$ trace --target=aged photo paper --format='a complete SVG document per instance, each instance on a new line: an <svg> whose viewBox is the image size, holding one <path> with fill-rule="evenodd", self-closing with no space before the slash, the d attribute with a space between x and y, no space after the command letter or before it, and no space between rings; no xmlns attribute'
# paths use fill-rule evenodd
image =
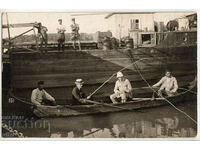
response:
<svg viewBox="0 0 200 150"><path fill-rule="evenodd" d="M100 138L131 139L162 138L166 139L195 138L197 134L197 30L197 11L167 11L97 12L12 12L6 11L1 13L2 25L1 23L2 45L1 50L2 66L2 138L64 138L68 139L83 138L95 139Z"/></svg>

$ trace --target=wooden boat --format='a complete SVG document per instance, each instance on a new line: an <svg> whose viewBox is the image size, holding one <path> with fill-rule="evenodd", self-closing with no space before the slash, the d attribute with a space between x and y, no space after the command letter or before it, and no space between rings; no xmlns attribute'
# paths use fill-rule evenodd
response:
<svg viewBox="0 0 200 150"><path fill-rule="evenodd" d="M186 101L191 101L191 93L190 95L188 91L183 91L185 92L180 93L175 96L173 96L165 98L154 98L156 99L148 98L133 98L132 101L129 101L125 103L110 104L94 102L96 104L90 105L73 105L75 106L69 105L47 106L44 105L38 106L33 111L36 116L41 118L44 117L66 117L70 116L87 115L92 114L107 113L111 112L128 111L132 111L141 109L148 108L156 107L166 105L170 105L169 102L173 104L175 104Z"/></svg>

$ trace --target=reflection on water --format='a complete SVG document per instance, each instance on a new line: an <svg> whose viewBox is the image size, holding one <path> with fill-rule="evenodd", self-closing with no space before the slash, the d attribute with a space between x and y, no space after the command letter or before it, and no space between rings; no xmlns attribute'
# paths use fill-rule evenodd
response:
<svg viewBox="0 0 200 150"><path fill-rule="evenodd" d="M149 121L138 121L126 124L125 123L121 124L114 124L112 128L103 128L101 129L93 128L89 130L77 130L64 133L56 132L58 133L51 133L51 137L66 137L73 138L77 137L94 138L118 138L116 137L123 138L151 138L155 137L159 138L170 137L195 137L196 133L195 129L191 128L178 128L179 119L176 117L172 118L166 118L158 119L153 123Z"/></svg>
<svg viewBox="0 0 200 150"><path fill-rule="evenodd" d="M151 138L180 137L195 137L197 133L197 128L196 124L179 112L173 108L169 106L164 107L141 110L144 112L135 112L137 111L129 112L124 112L105 114L86 116L82 116L62 118L50 118L40 119L33 122L31 121L27 121L29 124L32 123L32 127L29 125L25 125L30 128L23 128L19 129L25 136L30 137L47 137L56 138L60 137L75 138ZM197 113L196 102L189 103L183 103L177 107L186 112L191 116L196 119Z"/></svg>

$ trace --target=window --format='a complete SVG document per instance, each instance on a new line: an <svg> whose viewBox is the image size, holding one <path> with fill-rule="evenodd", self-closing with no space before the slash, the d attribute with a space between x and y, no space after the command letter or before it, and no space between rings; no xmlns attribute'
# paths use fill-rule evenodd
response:
<svg viewBox="0 0 200 150"><path fill-rule="evenodd" d="M149 34L142 34L142 44L151 44L151 35Z"/></svg>
<svg viewBox="0 0 200 150"><path fill-rule="evenodd" d="M130 21L130 25L131 27L130 26L131 30L139 30L139 19L131 19Z"/></svg>
<svg viewBox="0 0 200 150"><path fill-rule="evenodd" d="M146 34L141 34L141 42L142 46L144 46L147 45L145 46L150 45L155 45L156 44L155 33L144 33Z"/></svg>

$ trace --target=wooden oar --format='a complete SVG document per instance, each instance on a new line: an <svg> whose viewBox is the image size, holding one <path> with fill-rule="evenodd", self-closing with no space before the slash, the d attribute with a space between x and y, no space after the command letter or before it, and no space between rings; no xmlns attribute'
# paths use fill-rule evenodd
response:
<svg viewBox="0 0 200 150"><path fill-rule="evenodd" d="M102 105L110 107L117 108L123 110L133 110L131 109L118 106L110 105L112 104L101 103L94 101L88 100L84 100L88 103L96 104L101 105Z"/></svg>

